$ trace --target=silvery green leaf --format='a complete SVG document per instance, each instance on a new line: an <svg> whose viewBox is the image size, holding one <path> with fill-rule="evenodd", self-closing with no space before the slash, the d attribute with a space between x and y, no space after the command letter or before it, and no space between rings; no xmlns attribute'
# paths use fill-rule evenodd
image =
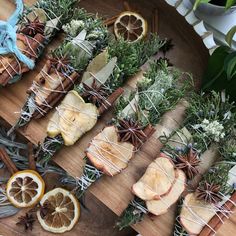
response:
<svg viewBox="0 0 236 236"><path fill-rule="evenodd" d="M76 45L81 43L85 40L87 33L87 32L85 29L83 30L74 38L73 37L72 43Z"/></svg>
<svg viewBox="0 0 236 236"><path fill-rule="evenodd" d="M57 29L58 29L57 26L59 22L61 17L57 17L57 18L52 19L46 22L45 28L44 31L44 35L48 37L50 37L50 36L56 28Z"/></svg>
<svg viewBox="0 0 236 236"><path fill-rule="evenodd" d="M20 209L17 208L12 205L3 205L5 206L0 206L0 219L3 218L5 218L16 214Z"/></svg>
<svg viewBox="0 0 236 236"><path fill-rule="evenodd" d="M94 75L93 75L83 83L87 84L88 86L92 86L91 85L94 79L96 79L96 80L100 85L104 84L111 75L112 74L116 64L117 60L117 58L115 57L113 57L99 72Z"/></svg>
<svg viewBox="0 0 236 236"><path fill-rule="evenodd" d="M121 117L126 117L131 116L137 112L138 103L139 99L139 94L137 93L136 92L135 96L123 110L121 113Z"/></svg>

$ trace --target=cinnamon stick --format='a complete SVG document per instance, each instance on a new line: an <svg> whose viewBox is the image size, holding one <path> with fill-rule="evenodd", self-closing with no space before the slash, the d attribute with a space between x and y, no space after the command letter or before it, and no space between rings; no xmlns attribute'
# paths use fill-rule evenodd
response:
<svg viewBox="0 0 236 236"><path fill-rule="evenodd" d="M56 89L56 91L64 91L68 92L73 86L75 81L76 81L79 76L80 75L76 72L73 72L71 76L70 75L70 80L69 78L65 78L65 79L63 82L63 86L60 84ZM46 99L45 98L46 102L44 103L48 103L48 104L53 107L54 106L65 96L65 93L53 92L52 91ZM46 113L50 110L50 107L46 106L44 105L46 104L43 104L39 106L39 109L44 111L46 115ZM39 112L40 111L35 111L33 115L34 118L37 119L41 118L44 115ZM62 76L63 78L63 75Z"/></svg>
<svg viewBox="0 0 236 236"><path fill-rule="evenodd" d="M153 11L152 16L152 22L151 27L152 25L152 31L151 29L152 33L157 33L158 31L158 27L159 19L158 15L159 17L158 10L156 7Z"/></svg>
<svg viewBox="0 0 236 236"><path fill-rule="evenodd" d="M226 216L227 214L226 212L224 215L221 213L218 214L216 214L208 223L208 225L205 225L201 232L200 232L199 236L210 236L215 234L212 230L213 228L216 232L217 231L227 218ZM230 198L222 207L223 210L232 211L234 210L236 202L236 191L235 191Z"/></svg>
<svg viewBox="0 0 236 236"><path fill-rule="evenodd" d="M6 85L13 76L17 74L17 71L19 74L19 63L22 68L21 74L22 73L29 71L29 68L22 63L23 62L18 62L17 59L15 59L10 63L12 64L8 66L0 76L0 84L4 86ZM29 42L31 43L30 46L31 47L27 46L25 50L26 50L25 55L29 56L31 58L36 59L30 54L34 54L32 51L36 52L37 48L43 43L45 39L43 35L39 34L36 34L34 38L35 40L28 38ZM20 40L25 41L25 37L28 37L26 36L21 34L17 34L17 38Z"/></svg>
<svg viewBox="0 0 236 236"><path fill-rule="evenodd" d="M146 128L142 131L146 134L147 138L146 139L150 138L152 135L152 133L153 135L156 130L150 123L147 127L144 127Z"/></svg>
<svg viewBox="0 0 236 236"><path fill-rule="evenodd" d="M36 170L36 166L35 157L33 151L33 144L31 143L29 143L27 144L28 148L28 154L29 168L31 170Z"/></svg>
<svg viewBox="0 0 236 236"><path fill-rule="evenodd" d="M9 156L4 148L0 148L0 158L6 166L9 171L12 175L18 171L18 170L14 163L11 159L10 156Z"/></svg>
<svg viewBox="0 0 236 236"><path fill-rule="evenodd" d="M119 15L116 15L112 17L105 20L104 20L103 24L104 22L104 25L108 26L108 27L114 24Z"/></svg>
<svg viewBox="0 0 236 236"><path fill-rule="evenodd" d="M123 2L124 8L126 11L131 11L131 8L128 2L126 1Z"/></svg>
<svg viewBox="0 0 236 236"><path fill-rule="evenodd" d="M113 105L113 104L124 91L124 89L120 87L121 88L116 89L107 99L107 101L109 105L107 105L105 106L102 104L98 109L99 115L102 115L108 108L108 106L110 106L109 107Z"/></svg>

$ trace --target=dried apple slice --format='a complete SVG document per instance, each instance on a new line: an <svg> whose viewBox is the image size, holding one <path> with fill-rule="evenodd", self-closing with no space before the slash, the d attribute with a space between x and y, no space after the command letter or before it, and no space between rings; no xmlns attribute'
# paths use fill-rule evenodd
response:
<svg viewBox="0 0 236 236"><path fill-rule="evenodd" d="M182 170L178 169L179 170L175 170L178 172L178 176L173 186L168 194L162 197L158 200L156 200L146 201L146 204L148 211L155 215L160 215L166 213L169 208L178 200L180 196L183 192L185 188L186 181L186 177L184 172Z"/></svg>
<svg viewBox="0 0 236 236"><path fill-rule="evenodd" d="M197 199L194 193L191 193L186 195L184 200L183 202L183 206L181 210L180 217L180 222L181 224L190 235L198 235L201 231L205 225L207 225L210 220L216 213L216 207L212 204L206 203Z"/></svg>
<svg viewBox="0 0 236 236"><path fill-rule="evenodd" d="M51 118L48 124L47 131L49 137L54 137L59 134L61 134L64 140L64 144L68 146L74 144L81 136L92 128L96 124L98 115L98 110L96 106L90 103L85 103L83 99L79 95L76 91L73 90L68 93Z"/></svg>
<svg viewBox="0 0 236 236"><path fill-rule="evenodd" d="M133 185L132 190L135 195L144 200L150 200L159 199L163 196L169 193L175 181L176 175L177 173L174 168L174 165L170 159L165 157L159 157L149 165L145 173L138 182Z"/></svg>
<svg viewBox="0 0 236 236"><path fill-rule="evenodd" d="M92 163L97 169L102 170L106 174L112 176L118 174L119 172L127 167L129 160L133 157L134 146L128 142L119 142L118 134L115 126L110 126L103 129L99 134L94 137L89 146L86 152L87 156Z"/></svg>

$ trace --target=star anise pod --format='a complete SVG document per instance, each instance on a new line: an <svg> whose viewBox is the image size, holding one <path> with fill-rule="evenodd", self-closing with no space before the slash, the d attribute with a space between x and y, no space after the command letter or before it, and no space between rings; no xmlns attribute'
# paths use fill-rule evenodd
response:
<svg viewBox="0 0 236 236"><path fill-rule="evenodd" d="M56 69L56 70L61 72L62 71L66 71L68 68L68 64L70 63L70 59L69 61L68 57L65 56L61 57L53 56L55 57L48 57L48 59L50 62L50 66L49 71L52 68Z"/></svg>
<svg viewBox="0 0 236 236"><path fill-rule="evenodd" d="M17 225L24 226L25 231L27 231L29 228L32 232L33 226L34 221L35 223L35 217L32 215L34 214L26 213L25 216L20 216L18 219L20 220L15 224Z"/></svg>
<svg viewBox="0 0 236 236"><path fill-rule="evenodd" d="M43 35L44 33L45 24L40 22L38 19L38 17L36 17L35 20L31 21L27 19L27 22L22 30L20 30L23 34L28 35L32 37L33 37L38 33Z"/></svg>
<svg viewBox="0 0 236 236"><path fill-rule="evenodd" d="M197 199L202 200L203 200L207 203L211 203L215 204L221 201L222 199L219 193L220 189L220 186L213 183L210 184L206 182L205 183L198 187L196 191L196 195Z"/></svg>
<svg viewBox="0 0 236 236"><path fill-rule="evenodd" d="M195 175L199 173L198 169L196 168L199 166L200 160L198 156L198 153L191 148L190 148L188 152L188 153L181 155L178 156L176 160L176 167L183 170L189 179L192 179Z"/></svg>
<svg viewBox="0 0 236 236"><path fill-rule="evenodd" d="M110 105L107 101L106 99L107 95L107 92L106 92L104 87L99 85L96 81L95 79L94 79L91 85L92 86L86 85L88 84L83 83L84 92L82 93L82 97L85 98L92 103L98 106L103 105L106 107L107 107Z"/></svg>
<svg viewBox="0 0 236 236"><path fill-rule="evenodd" d="M128 142L132 143L135 147L139 147L146 141L147 137L145 133L143 131L143 127L140 126L138 122L136 122L131 119L126 120L122 119L123 120L119 120L118 131L118 133L120 137L120 141L125 142L129 141Z"/></svg>

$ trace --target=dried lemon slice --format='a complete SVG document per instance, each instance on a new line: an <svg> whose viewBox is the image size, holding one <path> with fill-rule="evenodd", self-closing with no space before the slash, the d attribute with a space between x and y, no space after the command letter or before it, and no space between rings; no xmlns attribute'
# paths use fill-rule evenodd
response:
<svg viewBox="0 0 236 236"><path fill-rule="evenodd" d="M14 174L9 180L7 184L6 191L7 196L10 202L15 206L19 208L30 207L38 203L44 194L45 186L44 180L42 178L36 171L30 170L26 170L22 171L19 171Z"/></svg>
<svg viewBox="0 0 236 236"><path fill-rule="evenodd" d="M75 196L68 191L64 189L60 188L55 188L44 195L40 202L43 210L37 210L37 217L42 227L46 230L50 232L57 233L63 233L72 229L77 222L79 218L80 214L80 206L78 201Z"/></svg>
<svg viewBox="0 0 236 236"><path fill-rule="evenodd" d="M134 42L141 39L146 36L147 32L147 21L139 14L134 12L128 11L124 11L126 12L122 12L117 19L114 24L114 32L117 38L122 37L126 40L132 42Z"/></svg>

